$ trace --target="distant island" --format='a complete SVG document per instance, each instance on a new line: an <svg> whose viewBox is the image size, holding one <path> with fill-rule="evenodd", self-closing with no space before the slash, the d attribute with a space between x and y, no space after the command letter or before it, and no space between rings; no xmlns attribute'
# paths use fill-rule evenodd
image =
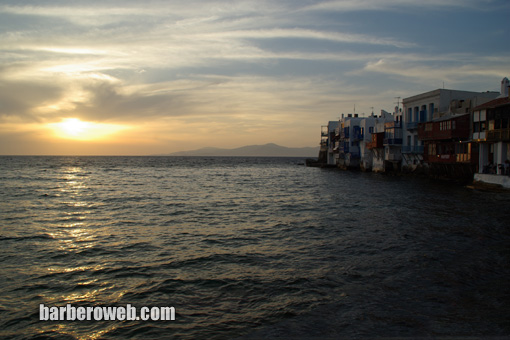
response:
<svg viewBox="0 0 510 340"><path fill-rule="evenodd" d="M169 156L237 156L260 157L317 157L319 152L319 147L314 147L292 148L282 146L272 143L261 145L252 145L231 149L208 147L196 150L184 151L167 154Z"/></svg>

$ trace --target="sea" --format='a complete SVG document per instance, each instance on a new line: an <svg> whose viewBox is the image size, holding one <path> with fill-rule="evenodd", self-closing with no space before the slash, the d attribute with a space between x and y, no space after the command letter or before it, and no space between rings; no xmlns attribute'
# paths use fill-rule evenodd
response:
<svg viewBox="0 0 510 340"><path fill-rule="evenodd" d="M185 157L129 157L1 156L0 161L0 339L329 339L447 337L507 338L510 334L510 193L475 190L455 183L420 178L307 167L301 158ZM149 310L171 307L175 320L101 320L102 308L129 306ZM70 307L95 310L91 320L49 319L48 312Z"/></svg>

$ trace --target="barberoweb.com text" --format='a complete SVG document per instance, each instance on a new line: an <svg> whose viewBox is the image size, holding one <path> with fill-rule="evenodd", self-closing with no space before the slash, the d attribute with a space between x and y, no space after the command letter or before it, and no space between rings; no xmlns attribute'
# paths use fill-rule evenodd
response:
<svg viewBox="0 0 510 340"><path fill-rule="evenodd" d="M39 315L41 321L103 321L132 321L136 320L149 321L171 321L175 320L175 307L141 307L139 310L135 307L129 304L125 306L114 306L76 307L70 304L58 307L54 306L50 307L40 304L40 310Z"/></svg>

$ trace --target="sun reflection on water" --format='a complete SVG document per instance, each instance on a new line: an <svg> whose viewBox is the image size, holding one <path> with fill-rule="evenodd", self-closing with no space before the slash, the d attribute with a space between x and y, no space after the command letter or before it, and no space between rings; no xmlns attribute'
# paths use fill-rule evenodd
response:
<svg viewBox="0 0 510 340"><path fill-rule="evenodd" d="M122 271L124 259L117 259L117 252L111 252L109 247L124 247L120 239L112 239L112 230L105 218L104 213L98 218L102 212L104 203L96 198L98 194L94 174L85 166L80 166L78 162L59 169L58 177L56 178L54 199L48 201L52 210L48 215L52 217L51 226L44 231L53 241L51 256L52 260L44 270L45 283L55 288L39 292L38 296L46 306L65 306L69 304L76 306L108 306L120 303L126 294L132 292L133 283L141 284L144 279L134 278L115 280L116 275L111 276L109 269ZM77 339L100 339L120 326L109 323L98 323L97 327L89 328L77 323L70 322L61 324L44 324L37 327L39 331L71 336Z"/></svg>

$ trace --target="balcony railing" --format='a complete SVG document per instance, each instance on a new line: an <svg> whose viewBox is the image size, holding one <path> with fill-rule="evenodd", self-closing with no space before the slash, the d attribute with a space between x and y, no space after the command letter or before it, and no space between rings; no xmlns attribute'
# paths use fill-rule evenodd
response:
<svg viewBox="0 0 510 340"><path fill-rule="evenodd" d="M461 162L471 162L471 154L467 153L463 153L465 154L457 154L456 157L456 161L460 163Z"/></svg>
<svg viewBox="0 0 510 340"><path fill-rule="evenodd" d="M360 132L356 131L354 132L353 133L351 139L354 141L359 141L364 139L364 134Z"/></svg>
<svg viewBox="0 0 510 340"><path fill-rule="evenodd" d="M409 130L417 129L418 127L418 122L408 122L410 123L406 123L406 129Z"/></svg>
<svg viewBox="0 0 510 340"><path fill-rule="evenodd" d="M392 161L399 161L403 158L402 157L400 153L398 154L388 154L385 159L385 160Z"/></svg>
<svg viewBox="0 0 510 340"><path fill-rule="evenodd" d="M385 123L385 128L389 129L394 128L401 128L402 126L401 121L392 121L394 122L389 122Z"/></svg>
<svg viewBox="0 0 510 340"><path fill-rule="evenodd" d="M321 126L321 136L323 137L327 137L329 135L328 126Z"/></svg>
<svg viewBox="0 0 510 340"><path fill-rule="evenodd" d="M510 129L498 129L494 130L488 130L487 133L487 140L494 141L506 141L510 140Z"/></svg>
<svg viewBox="0 0 510 340"><path fill-rule="evenodd" d="M408 153L423 154L424 148L424 146L403 146L402 149L402 153Z"/></svg>
<svg viewBox="0 0 510 340"><path fill-rule="evenodd" d="M385 138L383 144L386 145L401 145L402 143L402 138Z"/></svg>

